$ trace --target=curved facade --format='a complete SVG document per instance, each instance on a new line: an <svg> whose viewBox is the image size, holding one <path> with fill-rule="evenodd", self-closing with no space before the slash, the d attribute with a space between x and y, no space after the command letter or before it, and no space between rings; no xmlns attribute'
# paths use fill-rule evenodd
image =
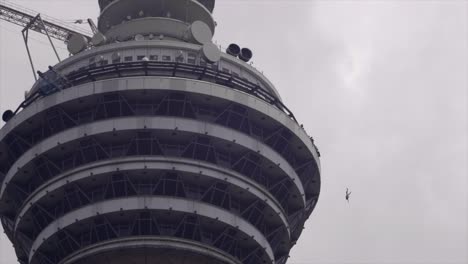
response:
<svg viewBox="0 0 468 264"><path fill-rule="evenodd" d="M320 190L320 168L319 155L313 141L299 125L270 82L242 59L214 48L211 39L216 24L211 15L215 1L205 0L99 0L101 14L94 42L62 62L50 68L32 88L22 110L7 122L0 132L0 215L5 232L13 243L20 263L42 264L121 263L226 263L231 264L286 263L289 251L299 238L304 224L316 205ZM71 39L69 45L80 46Z"/></svg>

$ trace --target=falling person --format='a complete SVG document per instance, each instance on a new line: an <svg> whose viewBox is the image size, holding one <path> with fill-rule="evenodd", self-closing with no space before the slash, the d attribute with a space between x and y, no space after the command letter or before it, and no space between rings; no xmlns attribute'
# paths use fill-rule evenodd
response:
<svg viewBox="0 0 468 264"><path fill-rule="evenodd" d="M346 189L346 193L345 197L348 203L349 203L349 199L351 192L350 193L348 188Z"/></svg>

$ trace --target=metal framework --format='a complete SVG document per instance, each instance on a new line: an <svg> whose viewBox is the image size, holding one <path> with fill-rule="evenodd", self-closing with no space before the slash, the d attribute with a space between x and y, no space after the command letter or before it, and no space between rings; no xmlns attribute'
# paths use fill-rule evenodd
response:
<svg viewBox="0 0 468 264"><path fill-rule="evenodd" d="M35 28L46 28L44 21L42 19L39 13L38 15L33 18L24 28L22 32L23 39L26 47L29 60L33 72L33 76L37 82L37 78L35 69L31 54L29 47L29 30ZM53 50L59 62L61 61L60 57L58 54L54 44L47 30L47 29L43 30L47 36Z"/></svg>
<svg viewBox="0 0 468 264"><path fill-rule="evenodd" d="M66 42L72 34L80 34L84 36L89 39L91 39L87 32L78 28L73 28L55 19L48 17L42 16L43 20L40 24L37 20L37 12L32 11L13 3L4 0L0 0L0 19L10 22L24 28L29 25L30 29L36 32L43 34L48 35L52 38Z"/></svg>
<svg viewBox="0 0 468 264"><path fill-rule="evenodd" d="M119 62L110 64L98 65L93 65L68 74L62 77L63 81L54 84L51 88L51 82L46 82L40 86L36 93L32 94L16 109L15 114L22 108L26 107L41 96L48 95L54 92L81 84L102 80L133 76L133 77L142 76L163 76L191 78L197 80L202 80L218 84L253 95L258 98L273 105L285 113L292 119L297 122L292 112L285 106L283 102L277 99L274 95L262 88L257 84L210 66L203 66L177 62L140 61L138 62ZM50 68L49 72L54 70Z"/></svg>
<svg viewBox="0 0 468 264"><path fill-rule="evenodd" d="M29 46L29 30L31 30L46 35L51 46L59 62L62 61L53 42L52 38L67 42L72 34L79 34L84 36L89 39L92 39L84 31L77 29L73 30L66 26L62 25L55 19L44 20L40 14L34 14L32 10L29 10L4 0L0 0L0 19L7 21L20 26L23 28L21 32L23 37L34 79L38 81L36 70L32 58Z"/></svg>
<svg viewBox="0 0 468 264"><path fill-rule="evenodd" d="M59 231L55 240L51 243L57 251L45 254L41 252L38 253L41 264L52 264L57 263L71 253L87 246L101 242L116 239L128 237L159 236L175 237L202 242L211 246L227 252L239 259L242 263L249 264L256 264L262 262L260 248L257 248L252 251L242 247L244 239L238 237L240 232L234 228L226 226L219 232L214 232L207 228L207 223L203 224L201 222L208 222L200 216L184 215L176 216L180 219L174 220L163 220L161 216L154 213L142 211L130 216L130 221L115 223L111 219L105 216L96 221L93 221L87 224L87 228L80 234L75 234L66 230ZM245 233L243 237L248 237Z"/></svg>
<svg viewBox="0 0 468 264"><path fill-rule="evenodd" d="M193 136L188 142L165 144L150 134L140 131L129 139L125 138L122 142L116 142L104 144L99 142L96 138L92 137L82 140L73 148L71 152L64 154L62 158L54 158L44 153L28 166L33 174L32 179L26 184L17 183L10 193L16 198L11 201L19 206L36 189L47 181L62 173L79 167L86 164L104 160L135 156L151 156L178 157L202 161L225 167L244 175L263 186L271 192L283 206L285 211L289 211L288 198L294 194L297 198L298 194L292 190L291 180L287 178L277 178L269 172L269 168L272 164L254 152L247 150L243 150L236 152L228 152L213 145L207 137L199 136ZM300 176L309 185L312 181L312 177L308 177L310 172L306 170L298 170ZM304 164L312 169L316 165L309 162ZM61 148L66 149L68 145L62 145Z"/></svg>
<svg viewBox="0 0 468 264"><path fill-rule="evenodd" d="M35 128L34 133L22 135L13 132L4 140L11 154L10 165L27 150L44 139L67 129L81 125L111 118L145 115L168 116L177 116L216 123L247 134L260 140L280 153L291 165L305 171L307 166L317 166L312 159L302 160L296 156L293 146L289 143L293 136L286 128L279 126L272 129L263 127L259 124L253 123L249 118L250 110L235 103L226 102L223 107L210 107L205 104L192 103L190 95L178 93L161 94L157 97L152 97L150 101L142 101L138 102L128 100L123 93L110 93L100 98L97 104L89 108L70 112L58 106L49 109L44 116L40 126ZM4 163L6 169L8 163Z"/></svg>

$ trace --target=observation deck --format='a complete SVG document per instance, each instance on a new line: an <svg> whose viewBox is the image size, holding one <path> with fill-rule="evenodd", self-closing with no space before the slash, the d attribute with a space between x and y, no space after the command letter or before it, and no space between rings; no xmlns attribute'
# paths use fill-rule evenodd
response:
<svg viewBox="0 0 468 264"><path fill-rule="evenodd" d="M5 232L13 243L20 263L43 264L94 264L110 260L113 264L160 262L176 263L279 264L286 263L290 249L298 240L306 220L315 208L320 190L320 161L316 146L280 98L270 81L244 61L227 53L213 51L211 40L206 41L206 28L215 33L210 23L215 1L158 1L100 0L99 32L105 36L105 43L87 48L53 66L44 76L56 76L53 82L44 77L35 84L28 96L26 107L8 121L0 131L0 215ZM185 8L196 19L173 16ZM142 29L138 23L156 25ZM134 9L126 9L130 1ZM194 23L205 23L200 28Z"/></svg>
<svg viewBox="0 0 468 264"><path fill-rule="evenodd" d="M215 0L195 0L200 3L211 12L213 12L215 4ZM115 1L116 0L99 0L99 4L101 11L111 3Z"/></svg>

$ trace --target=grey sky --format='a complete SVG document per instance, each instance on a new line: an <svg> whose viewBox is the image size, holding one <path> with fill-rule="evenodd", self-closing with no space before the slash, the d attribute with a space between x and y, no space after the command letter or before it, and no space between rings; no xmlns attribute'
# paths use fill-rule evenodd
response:
<svg viewBox="0 0 468 264"><path fill-rule="evenodd" d="M254 50L254 64L276 85L285 103L314 138L322 154L322 190L319 202L298 243L291 252L290 264L329 263L468 263L467 170L468 2L451 0L443 1L290 1L217 0L215 12L218 23L215 39L224 46L234 42ZM0 20L0 111L15 108L33 81L18 27ZM67 20L97 16L97 0L32 0L16 2L55 17ZM33 41L33 55L39 70L55 62L53 54L44 43ZM9 241L2 233L0 237L0 264L11 264L16 259ZM344 199L346 186L353 191L349 206ZM46 43L46 37L35 34L34 38Z"/></svg>

